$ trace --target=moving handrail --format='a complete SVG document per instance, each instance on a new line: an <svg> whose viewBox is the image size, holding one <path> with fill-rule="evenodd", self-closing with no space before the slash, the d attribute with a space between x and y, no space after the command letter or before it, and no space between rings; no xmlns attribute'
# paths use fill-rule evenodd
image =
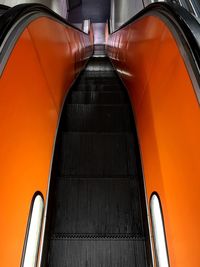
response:
<svg viewBox="0 0 200 267"><path fill-rule="evenodd" d="M184 8L178 5L170 3L164 2L157 2L149 5L114 31L110 33L110 28L108 23L108 31L110 35L116 33L132 23L136 22L139 19L143 18L143 17L152 15L157 16L164 20L169 26L171 30L176 37L176 40L181 48L181 51L189 72L192 78L194 78L193 81L194 88L199 102L200 102L200 88L199 90L200 84L200 25L197 19L192 15Z"/></svg>

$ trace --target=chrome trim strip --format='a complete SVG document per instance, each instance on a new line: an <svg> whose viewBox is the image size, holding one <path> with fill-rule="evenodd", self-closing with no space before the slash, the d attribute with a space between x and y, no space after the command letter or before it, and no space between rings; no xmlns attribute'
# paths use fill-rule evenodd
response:
<svg viewBox="0 0 200 267"><path fill-rule="evenodd" d="M168 254L166 237L162 209L160 200L158 195L155 192L151 195L150 202L151 218L152 222L153 236L154 244L156 259L156 266L161 267L168 267L170 266L169 262L169 258Z"/></svg>
<svg viewBox="0 0 200 267"><path fill-rule="evenodd" d="M195 16L198 17L198 14L194 6L192 1L190 0L188 0L189 3L192 9Z"/></svg>
<svg viewBox="0 0 200 267"><path fill-rule="evenodd" d="M38 191L36 192L35 192L32 198L28 219L25 238L24 243L22 254L21 262L20 266L23 267L30 267L28 266L34 267L36 266L41 235L41 231L43 219L44 203L44 199L42 193Z"/></svg>

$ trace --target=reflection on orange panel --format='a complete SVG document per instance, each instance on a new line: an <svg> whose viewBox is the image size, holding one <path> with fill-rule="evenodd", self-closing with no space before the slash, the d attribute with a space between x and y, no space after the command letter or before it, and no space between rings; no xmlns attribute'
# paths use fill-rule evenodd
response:
<svg viewBox="0 0 200 267"><path fill-rule="evenodd" d="M194 89L178 46L173 35L165 24L158 17L148 16L133 23L112 35L108 37L107 51L127 87L131 99L135 117L141 151L142 161L144 172L148 204L152 192L157 191L160 197L163 209L165 225L170 261L171 266L191 267L198 267L200 262L199 246L200 232L200 201L199 197L200 189L200 162L199 158L200 144L200 111ZM117 35L121 35L120 43L120 47L116 48ZM125 51L116 51L121 49Z"/></svg>
<svg viewBox="0 0 200 267"><path fill-rule="evenodd" d="M0 80L0 119L1 125L0 138L1 142L0 157L1 166L0 171L1 182L0 191L0 212L1 216L0 225L0 234L1 238L0 251L0 266L9 267L15 267L20 265L28 218L31 201L33 196L36 191L41 191L46 202L46 196L54 143L58 121L64 97L75 77L76 71L74 67L79 60L81 56L71 51L75 41L80 41L80 37L82 33L53 21L48 18L40 18L30 24L24 31L19 38L10 56ZM76 35L76 39L70 37L73 30Z"/></svg>

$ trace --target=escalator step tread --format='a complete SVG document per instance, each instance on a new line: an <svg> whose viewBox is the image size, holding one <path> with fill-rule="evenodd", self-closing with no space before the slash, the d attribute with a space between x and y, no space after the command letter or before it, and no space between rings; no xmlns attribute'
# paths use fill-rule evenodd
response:
<svg viewBox="0 0 200 267"><path fill-rule="evenodd" d="M98 71L99 73L104 72L114 72L114 70L111 63L107 60L104 59L106 58L93 58L95 59L90 59L89 64L88 63L85 69L84 74L89 71L92 72L96 72Z"/></svg>
<svg viewBox="0 0 200 267"><path fill-rule="evenodd" d="M130 111L128 105L96 105L90 104L92 105L78 104L67 104L64 113L64 118L65 124L64 131L81 132L124 132L131 131L130 118Z"/></svg>
<svg viewBox="0 0 200 267"><path fill-rule="evenodd" d="M56 159L56 173L54 177L54 184L52 197L53 203L50 228L48 259L47 267L147 267L146 244L147 240L144 222L143 204L144 198L141 188L141 176L138 164L137 145L132 127L133 123L130 104L122 83L116 74L108 58L92 58L87 65L85 71L79 76L67 98L62 116L59 142L57 146L60 155Z"/></svg>
<svg viewBox="0 0 200 267"><path fill-rule="evenodd" d="M139 188L137 179L105 179L101 178L97 179L68 179L58 178L57 180L55 192L56 194L55 213L52 231L53 233L88 234L133 234L137 236L143 236L142 222L142 218L140 202Z"/></svg>
<svg viewBox="0 0 200 267"><path fill-rule="evenodd" d="M137 241L129 239L127 240L121 239L117 240L109 239L111 240L105 239L96 240L90 239L68 239L66 240L52 240L50 245L51 261L49 265L51 267L65 267L69 266L80 267L147 267L146 261L145 241Z"/></svg>
<svg viewBox="0 0 200 267"><path fill-rule="evenodd" d="M131 233L124 234L118 233L119 234L113 233L91 233L52 233L50 239L53 240L57 240L76 239L83 239L98 240L102 239L107 240L111 239L116 240L129 239L136 241L145 241L146 239L143 235L139 234Z"/></svg>
<svg viewBox="0 0 200 267"><path fill-rule="evenodd" d="M115 105L120 104L124 104L128 102L127 97L125 93L120 91L115 92L111 91L104 92L92 91L72 91L68 96L68 102L69 104L73 103L78 104L110 104Z"/></svg>
<svg viewBox="0 0 200 267"><path fill-rule="evenodd" d="M116 87L121 87L121 83L119 79L120 78L117 78L115 74L109 72L107 77L102 73L103 74L102 77L98 75L99 76L94 75L96 76L91 75L93 76L82 75L78 78L77 83L82 84L87 84L91 83L94 84L98 83L112 85L112 84L118 86ZM110 75L110 74L112 74L111 78Z"/></svg>
<svg viewBox="0 0 200 267"><path fill-rule="evenodd" d="M82 77L82 80L87 79L85 80L89 79L93 79L92 78L100 80L99 79L99 78L106 79L104 78L111 80L109 79L114 79L116 82L116 78L118 81L118 77L116 75L115 71L86 71L85 70L84 75L80 75L80 81Z"/></svg>
<svg viewBox="0 0 200 267"><path fill-rule="evenodd" d="M135 144L131 134L125 133L121 134L111 134L81 133L63 133L61 153L62 153L60 171L61 169L61 176L82 177L131 177L137 176L137 170L135 154L134 155Z"/></svg>
<svg viewBox="0 0 200 267"><path fill-rule="evenodd" d="M115 84L111 82L109 83L95 81L93 82L85 82L77 84L76 88L73 90L78 91L84 91L88 90L93 91L101 91L99 92L106 91L122 91L122 89L120 85L119 84Z"/></svg>

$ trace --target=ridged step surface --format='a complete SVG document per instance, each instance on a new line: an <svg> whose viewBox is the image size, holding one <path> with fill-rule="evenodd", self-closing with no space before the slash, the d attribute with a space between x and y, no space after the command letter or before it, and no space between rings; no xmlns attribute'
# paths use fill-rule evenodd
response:
<svg viewBox="0 0 200 267"><path fill-rule="evenodd" d="M114 71L112 66L107 58L91 58L85 70L79 77L68 95L61 119L62 128L58 131L60 138L58 148L59 153L55 159L57 168L54 182L52 215L51 223L50 244L48 258L48 266L53 267L148 267L146 250L147 238L145 233L144 214L144 195L140 188L142 183L138 161L136 140L133 131L133 126L132 110L125 89Z"/></svg>

